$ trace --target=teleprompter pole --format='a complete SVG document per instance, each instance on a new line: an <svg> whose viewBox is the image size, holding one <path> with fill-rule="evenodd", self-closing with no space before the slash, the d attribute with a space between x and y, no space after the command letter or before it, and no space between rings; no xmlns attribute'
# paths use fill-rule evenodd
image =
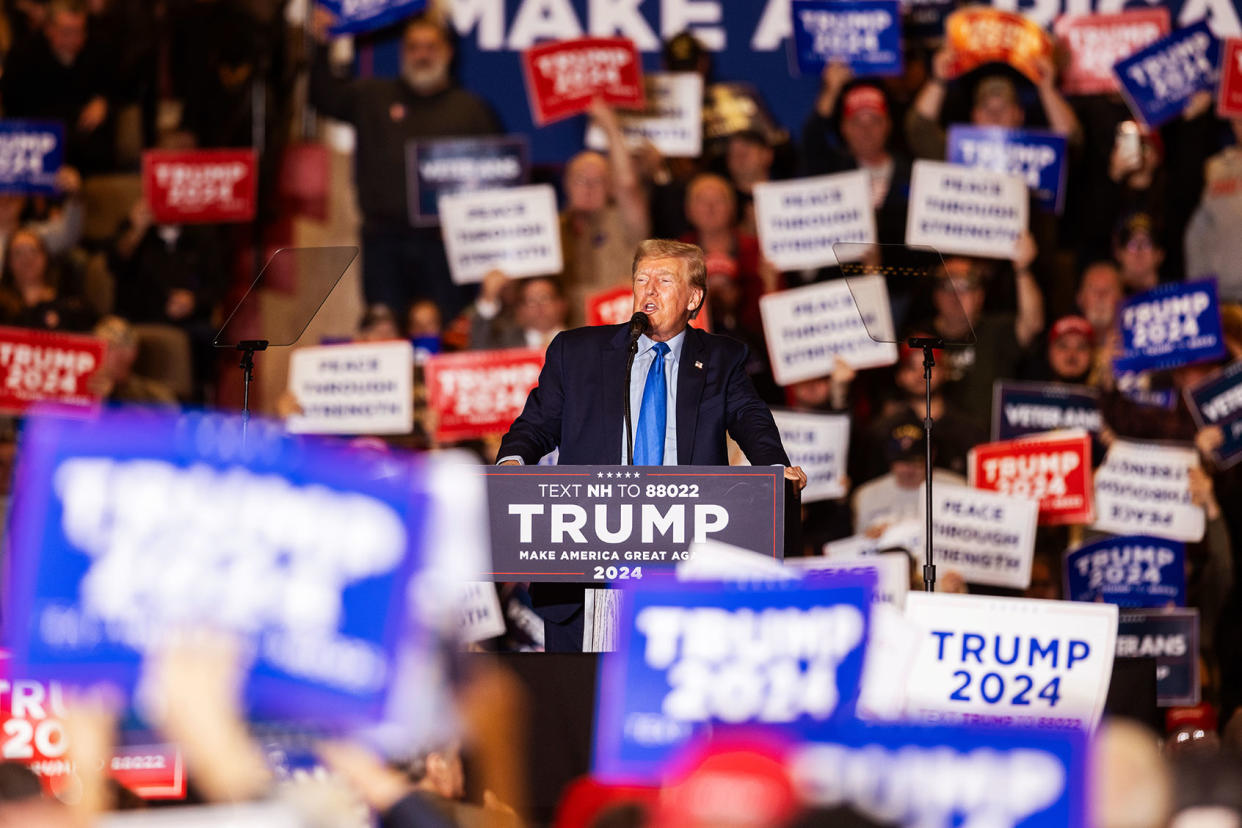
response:
<svg viewBox="0 0 1242 828"><path fill-rule="evenodd" d="M265 351L269 344L268 340L243 340L236 345L236 349L242 353L240 367L243 373L242 439L244 446L250 417L249 404L250 386L253 380L254 372L254 354L258 351Z"/></svg>
<svg viewBox="0 0 1242 828"><path fill-rule="evenodd" d="M933 422L931 411L931 373L934 366L934 349L944 348L943 339L931 337L911 337L908 341L909 347L922 349L925 386L925 416L923 421L925 436L925 527L924 531L925 547L925 560L923 568L924 585L927 592L934 592L936 578L933 554L933 514L932 510L933 496L932 438Z"/></svg>

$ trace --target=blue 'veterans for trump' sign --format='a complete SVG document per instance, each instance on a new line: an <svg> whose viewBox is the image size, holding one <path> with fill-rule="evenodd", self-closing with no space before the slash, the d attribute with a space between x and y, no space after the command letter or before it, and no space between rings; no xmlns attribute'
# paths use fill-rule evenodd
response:
<svg viewBox="0 0 1242 828"><path fill-rule="evenodd" d="M627 588L623 601L618 648L605 656L599 682L593 770L596 775L643 780L656 777L676 750L711 723L765 725L805 734L852 717L859 690L868 630L874 573L820 575L793 582L751 584L685 583L663 578Z"/></svg>
<svg viewBox="0 0 1242 828"><path fill-rule="evenodd" d="M209 626L241 636L252 660L245 696L254 717L273 720L306 718L341 724L380 717L404 641L411 631L404 597L419 561L427 497L419 464L407 457L363 455L332 444L286 435L275 425L253 420L244 439L238 418L206 413L176 415L119 411L89 422L38 414L29 421L19 456L19 497L14 501L5 633L18 674L73 683L108 681L132 690L144 656L177 628Z"/></svg>
<svg viewBox="0 0 1242 828"><path fill-rule="evenodd" d="M1190 410L1200 428L1215 426L1221 428L1221 442L1213 451L1220 467L1227 468L1242 460L1242 362L1235 362L1206 378L1194 386L1183 391Z"/></svg>

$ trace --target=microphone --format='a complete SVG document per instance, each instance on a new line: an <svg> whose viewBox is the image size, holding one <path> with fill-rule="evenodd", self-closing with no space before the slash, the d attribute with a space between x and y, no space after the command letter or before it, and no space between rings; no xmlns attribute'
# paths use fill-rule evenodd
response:
<svg viewBox="0 0 1242 828"><path fill-rule="evenodd" d="M638 347L638 338L650 328L650 320L648 315L640 311L633 314L629 323L629 345L624 386L624 419L626 435L626 447L629 466L633 464L634 440L631 407L631 389L630 376Z"/></svg>
<svg viewBox="0 0 1242 828"><path fill-rule="evenodd" d="M631 342L635 342L639 336L645 333L650 328L650 321L648 315L640 311L633 314L629 323L629 337Z"/></svg>

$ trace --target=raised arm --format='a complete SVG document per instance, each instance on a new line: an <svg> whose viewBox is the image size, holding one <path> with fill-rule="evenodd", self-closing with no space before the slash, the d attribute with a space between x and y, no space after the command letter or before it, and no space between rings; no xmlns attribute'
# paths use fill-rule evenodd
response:
<svg viewBox="0 0 1242 828"><path fill-rule="evenodd" d="M907 115L905 125L908 145L915 156L925 158L944 159L945 133L940 124L940 117L946 94L946 86L951 74L954 57L948 47L943 47L933 55L931 75L923 85Z"/></svg>
<svg viewBox="0 0 1242 828"><path fill-rule="evenodd" d="M311 104L322 114L335 119L350 122L355 121L356 82L348 78L338 77L332 69L329 58L328 32L335 21L334 15L316 3L312 21L312 35L316 41L309 79L309 95Z"/></svg>
<svg viewBox="0 0 1242 828"><path fill-rule="evenodd" d="M606 133L609 146L608 154L613 181L616 203L626 223L636 237L645 238L649 235L650 222L647 199L616 115L612 108L597 99L591 105L590 116Z"/></svg>
<svg viewBox="0 0 1242 828"><path fill-rule="evenodd" d="M1017 299L1017 316L1015 322L1015 336L1020 346L1024 348L1043 330L1045 322L1044 302L1041 290L1031 271L1037 250L1033 237L1028 231L1018 240L1018 248L1013 261Z"/></svg>
<svg viewBox="0 0 1242 828"><path fill-rule="evenodd" d="M1036 84L1040 100L1053 131L1066 137L1070 143L1079 144L1083 141L1082 129L1075 113L1056 87L1056 76L1055 67L1050 56L1039 60L1038 65L1040 76Z"/></svg>

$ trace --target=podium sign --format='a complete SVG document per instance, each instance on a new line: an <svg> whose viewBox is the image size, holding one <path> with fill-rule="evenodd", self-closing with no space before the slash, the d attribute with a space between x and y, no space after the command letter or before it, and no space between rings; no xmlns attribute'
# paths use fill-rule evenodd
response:
<svg viewBox="0 0 1242 828"><path fill-rule="evenodd" d="M689 559L690 543L713 540L783 559L784 481L781 467L671 466L667 467L583 466L505 466L486 470L494 572L488 573L495 581L592 582L637 580L656 571L673 571L678 563Z"/></svg>

